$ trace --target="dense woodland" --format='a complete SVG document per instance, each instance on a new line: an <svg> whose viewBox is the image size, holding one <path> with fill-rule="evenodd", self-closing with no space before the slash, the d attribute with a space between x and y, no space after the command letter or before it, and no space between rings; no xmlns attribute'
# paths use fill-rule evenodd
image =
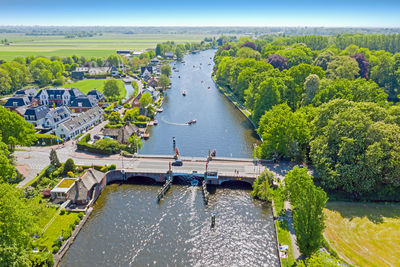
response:
<svg viewBox="0 0 400 267"><path fill-rule="evenodd" d="M242 37L236 43L224 39L215 56L215 77L219 85L232 91L234 95L251 113L251 118L258 127L257 131L264 140L255 152L259 158L270 159L284 159L311 163L316 169L316 182L329 192L341 193L355 199L365 198L379 200L399 200L400 178L400 107L397 103L400 87L400 35L345 35L334 37L312 36L267 38L254 40Z"/></svg>

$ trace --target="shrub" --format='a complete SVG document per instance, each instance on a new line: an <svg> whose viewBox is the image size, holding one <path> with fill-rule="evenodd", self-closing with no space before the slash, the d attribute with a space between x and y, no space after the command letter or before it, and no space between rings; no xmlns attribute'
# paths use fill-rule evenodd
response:
<svg viewBox="0 0 400 267"><path fill-rule="evenodd" d="M62 233L63 240L65 240L69 238L71 236L72 232L71 228L66 228L68 229L64 229L63 228Z"/></svg>
<svg viewBox="0 0 400 267"><path fill-rule="evenodd" d="M100 171L105 173L106 172L108 171L108 167L105 166L101 168Z"/></svg>
<svg viewBox="0 0 400 267"><path fill-rule="evenodd" d="M66 209L62 209L61 208L60 215L64 215L66 211Z"/></svg>
<svg viewBox="0 0 400 267"><path fill-rule="evenodd" d="M127 103L123 105L124 108L129 109L131 108L131 105L128 103Z"/></svg>
<svg viewBox="0 0 400 267"><path fill-rule="evenodd" d="M37 139L37 143L36 144L40 146L43 145L47 146L50 145L54 145L59 143L63 143L64 141L65 140L61 139L54 135L48 134L36 134Z"/></svg>
<svg viewBox="0 0 400 267"><path fill-rule="evenodd" d="M116 165L115 164L111 164L109 168L109 170L115 170L116 169Z"/></svg>
<svg viewBox="0 0 400 267"><path fill-rule="evenodd" d="M63 173L66 174L69 172L73 172L75 170L75 166L74 161L70 158L68 159L67 160L64 165L64 168Z"/></svg>
<svg viewBox="0 0 400 267"><path fill-rule="evenodd" d="M40 186L45 187L51 183L51 180L49 178L45 177L41 179L40 182Z"/></svg>
<svg viewBox="0 0 400 267"><path fill-rule="evenodd" d="M78 218L81 219L82 219L84 215L81 211L79 214L78 212Z"/></svg>
<svg viewBox="0 0 400 267"><path fill-rule="evenodd" d="M60 247L58 246L53 246L52 248L52 252L53 254L57 253Z"/></svg>
<svg viewBox="0 0 400 267"><path fill-rule="evenodd" d="M68 171L70 172L67 172L68 177L72 178L76 176L75 175L72 171Z"/></svg>

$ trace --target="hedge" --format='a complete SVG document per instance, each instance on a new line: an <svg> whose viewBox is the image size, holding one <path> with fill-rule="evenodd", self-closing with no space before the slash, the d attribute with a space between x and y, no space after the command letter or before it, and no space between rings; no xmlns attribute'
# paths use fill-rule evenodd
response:
<svg viewBox="0 0 400 267"><path fill-rule="evenodd" d="M49 145L53 145L61 143L65 142L64 141L63 139L59 138L55 135L49 134L36 134L36 136L38 140L36 144L40 146L41 144L42 146L44 141L45 145L44 143L45 146Z"/></svg>
<svg viewBox="0 0 400 267"><path fill-rule="evenodd" d="M118 151L105 150L97 148L95 145L86 143L91 139L91 138L90 134L86 134L77 144L78 151L79 150L86 151L92 153L109 155L115 154L120 152Z"/></svg>

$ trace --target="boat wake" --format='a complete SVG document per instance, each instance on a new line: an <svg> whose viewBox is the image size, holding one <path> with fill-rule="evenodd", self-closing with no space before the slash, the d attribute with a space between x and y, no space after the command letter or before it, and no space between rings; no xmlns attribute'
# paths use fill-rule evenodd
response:
<svg viewBox="0 0 400 267"><path fill-rule="evenodd" d="M162 121L167 124L171 125L180 126L187 126L190 124L186 123L179 123L171 122L166 120L165 117L161 117L161 121Z"/></svg>

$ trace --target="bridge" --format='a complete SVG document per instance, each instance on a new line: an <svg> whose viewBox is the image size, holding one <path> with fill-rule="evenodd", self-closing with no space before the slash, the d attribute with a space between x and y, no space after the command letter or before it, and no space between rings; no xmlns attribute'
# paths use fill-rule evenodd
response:
<svg viewBox="0 0 400 267"><path fill-rule="evenodd" d="M108 175L107 179L107 183L118 181L124 181L133 180L137 177L146 177L163 184L168 178L170 174L174 180L176 178L189 181L193 179L204 180L205 184L216 185L220 185L226 182L236 181L248 183L252 185L254 181L266 167L261 162L255 162L251 159L219 158L213 158L210 162L205 158L182 157L183 166L170 166L170 163L174 161L171 156L143 156L139 158L123 159L123 164L118 164L120 168L112 175Z"/></svg>

